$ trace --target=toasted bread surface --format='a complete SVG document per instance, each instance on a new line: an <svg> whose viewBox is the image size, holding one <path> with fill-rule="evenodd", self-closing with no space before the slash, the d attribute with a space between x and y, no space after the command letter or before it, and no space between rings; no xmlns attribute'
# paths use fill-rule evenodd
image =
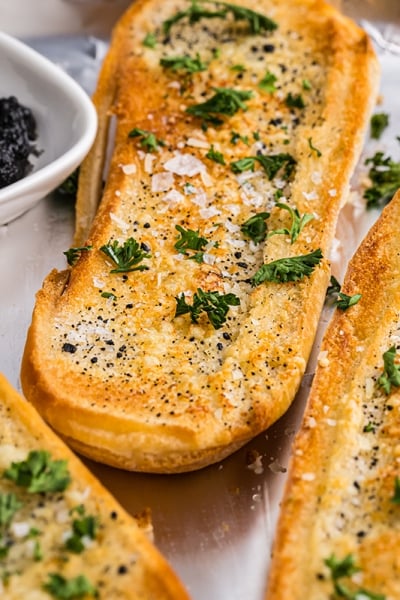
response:
<svg viewBox="0 0 400 600"><path fill-rule="evenodd" d="M141 530L135 519L128 515L67 447L43 421L32 406L13 389L4 377L0 375L0 549L0 596L5 600L45 600L51 598L103 598L108 600L127 599L135 600L188 599L187 595L171 568ZM59 461L65 461L69 482L51 491L52 479L46 480L46 476ZM10 470L21 473L21 462L31 461L32 470L25 468L25 476L17 479L7 475ZM47 453L48 462L38 466L43 453ZM45 589L50 580L54 583L51 589ZM76 578L81 578L81 588L77 587Z"/></svg>
<svg viewBox="0 0 400 600"><path fill-rule="evenodd" d="M193 4L182 0L160 3L153 0L138 0L117 25L95 97L99 111L100 137L83 167L78 201L77 244L89 247L70 270L50 274L39 291L24 354L21 376L24 392L50 424L77 450L99 461L131 470L174 472L195 469L225 457L278 419L293 401L308 359L329 277L328 255L340 208L346 197L349 179L362 146L364 129L376 97L378 65L365 33L321 0L270 0L236 3L199 3L196 8L221 15L191 17L187 12ZM308 256L316 251L322 254L308 274L293 281L275 280L257 284L252 278L264 264L289 257ZM234 303L214 329L206 311L175 316L180 302L192 306L199 291L225 296ZM135 265L147 270L111 274L116 265L100 248L117 243L121 246L133 237L147 256ZM92 213L104 162L106 121L112 114L116 131L108 178L94 224L86 235L85 201L88 197ZM271 213L262 219L271 233L261 242L242 232L242 224L259 213ZM178 247L183 228L203 239L199 252ZM314 217L292 237L295 210L299 219L306 214ZM254 10L259 15L254 22L231 8Z"/></svg>
<svg viewBox="0 0 400 600"><path fill-rule="evenodd" d="M349 265L342 290L348 295L361 294L359 302L345 311L337 309L324 336L317 368L302 426L295 441L288 481L281 510L266 598L270 600L323 599L340 597L334 583L348 588L348 597L393 599L400 597L400 566L398 549L400 540L399 455L399 427L400 393L398 385L389 385L388 394L379 382L385 371L383 356L391 347L395 350L394 364L399 365L400 273L399 244L396 226L400 217L400 196L399 192L362 243ZM342 566L342 576L336 572L327 563L333 556ZM349 563L355 567L353 573Z"/></svg>

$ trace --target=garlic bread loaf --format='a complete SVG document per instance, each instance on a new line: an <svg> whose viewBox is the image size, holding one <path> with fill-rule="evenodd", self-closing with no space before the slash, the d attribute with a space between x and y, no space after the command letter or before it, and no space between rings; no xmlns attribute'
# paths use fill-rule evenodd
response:
<svg viewBox="0 0 400 600"><path fill-rule="evenodd" d="M270 0L234 2L138 0L116 26L94 99L99 111L99 136L81 170L75 246L68 251L69 269L50 273L38 294L24 354L21 374L24 393L54 429L76 450L96 460L127 469L154 472L177 472L195 469L222 459L272 424L286 411L298 389L310 352L329 277L328 256L340 208L346 197L349 180L362 146L364 133L376 96L379 67L365 32L321 0ZM97 201L110 129L115 132L106 182L98 211ZM88 222L96 211L95 220L87 232Z"/></svg>
<svg viewBox="0 0 400 600"><path fill-rule="evenodd" d="M135 519L128 515L121 507L42 420L33 407L12 388L4 377L0 376L0 597L5 600L89 599L96 598L107 600L164 600L188 599L187 594L167 563L141 530Z"/></svg>
<svg viewBox="0 0 400 600"><path fill-rule="evenodd" d="M359 301L346 310L337 309L325 334L304 420L296 439L276 537L266 600L317 600L345 598L383 600L400 599L400 564L399 559L400 527L400 456L399 433L400 411L400 344L399 339L400 291L400 257L397 227L400 217L400 195L398 192L367 236L351 261L346 274L342 292L350 297L361 294Z"/></svg>

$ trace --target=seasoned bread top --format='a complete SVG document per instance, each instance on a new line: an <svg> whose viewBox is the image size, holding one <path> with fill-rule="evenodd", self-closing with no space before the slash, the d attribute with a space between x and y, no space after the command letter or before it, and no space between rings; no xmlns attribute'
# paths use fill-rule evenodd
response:
<svg viewBox="0 0 400 600"><path fill-rule="evenodd" d="M52 598L74 599L95 597L106 600L172 600L189 598L169 566L140 529L135 519L129 516L73 454L53 433L29 404L0 375L0 597L5 600L48 600Z"/></svg>
<svg viewBox="0 0 400 600"><path fill-rule="evenodd" d="M310 351L329 276L327 260L339 210L345 200L349 179L359 154L368 117L375 100L378 66L365 33L321 0L267 0L240 3L136 1L116 27L95 96L100 125L97 143L81 170L77 238L79 260L67 271L50 274L38 296L23 360L22 381L26 395L60 434L84 454L124 468L155 471L190 470L220 459L270 425L287 409L298 388ZM105 150L107 118L112 114L115 139L104 194L88 238L83 240L85 207L96 198ZM109 256L129 240L134 263L130 272L115 272L117 265ZM280 274L266 264L295 256L308 265L298 271L284 267ZM243 224L256 216L257 236L243 229Z"/></svg>
<svg viewBox="0 0 400 600"><path fill-rule="evenodd" d="M349 296L361 294L359 302L345 311L337 310L324 336L320 357L302 426L295 442L287 487L282 505L267 594L267 600L327 599L333 597L336 585L348 588L348 598L376 598L387 600L400 598L400 567L398 550L400 541L400 470L399 462L400 382L399 374L400 288L400 257L397 227L400 217L400 193L398 193L363 242L349 265L342 291Z"/></svg>

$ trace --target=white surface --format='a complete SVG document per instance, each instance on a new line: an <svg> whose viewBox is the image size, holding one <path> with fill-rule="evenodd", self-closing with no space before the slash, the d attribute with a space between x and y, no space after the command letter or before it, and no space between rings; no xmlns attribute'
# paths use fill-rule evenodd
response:
<svg viewBox="0 0 400 600"><path fill-rule="evenodd" d="M24 44L10 36L0 32L0 97L16 96L19 102L32 110L36 120L38 136L35 147L42 152L35 162L34 169L24 178L0 190L0 224L9 222L25 212L62 182L81 162L93 143L97 125L96 113L91 101L79 85L63 71L48 60Z"/></svg>

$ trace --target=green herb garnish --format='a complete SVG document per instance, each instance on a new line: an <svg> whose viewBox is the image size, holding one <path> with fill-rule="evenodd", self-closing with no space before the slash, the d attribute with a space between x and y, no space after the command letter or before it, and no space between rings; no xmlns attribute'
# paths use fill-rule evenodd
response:
<svg viewBox="0 0 400 600"><path fill-rule="evenodd" d="M378 385L383 388L386 394L390 394L392 385L396 387L400 387L400 365L395 364L396 352L396 347L393 345L390 349L383 353L384 368L384 372L378 379Z"/></svg>
<svg viewBox="0 0 400 600"><path fill-rule="evenodd" d="M231 163L231 170L235 173L240 173L249 170L254 171L255 163L259 161L270 181L281 171L281 175L284 179L288 179L294 171L296 165L296 161L290 154L284 153L273 155L259 155L247 157Z"/></svg>
<svg viewBox="0 0 400 600"><path fill-rule="evenodd" d="M162 58L160 60L160 65L175 72L177 71L181 71L187 74L205 71L207 67L207 65L201 61L199 53L197 53L195 58L186 55L180 56L173 56Z"/></svg>
<svg viewBox="0 0 400 600"><path fill-rule="evenodd" d="M346 310L352 306L353 306L358 303L362 296L361 294L356 294L352 296L350 296L344 293L340 292L339 291L337 299L335 301L336 306L342 310Z"/></svg>
<svg viewBox="0 0 400 600"><path fill-rule="evenodd" d="M341 579L350 577L361 570L355 563L354 557L349 553L344 559L340 560L333 554L323 562L330 570L331 578L334 588L335 595L333 599L334 600L341 598L348 600L385 600L385 596L380 594L376 594L365 589L358 589L354 591L341 581Z"/></svg>
<svg viewBox="0 0 400 600"><path fill-rule="evenodd" d="M285 104L290 108L297 108L301 109L305 108L306 105L303 98L301 94L296 94L288 93L285 100Z"/></svg>
<svg viewBox="0 0 400 600"><path fill-rule="evenodd" d="M270 93L274 93L276 90L275 84L277 80L277 78L274 74L269 71L268 70L262 80L258 83L258 87L264 91Z"/></svg>
<svg viewBox="0 0 400 600"><path fill-rule="evenodd" d="M14 493L10 492L11 493L0 493L0 529L9 525L14 515L23 505L18 499Z"/></svg>
<svg viewBox="0 0 400 600"><path fill-rule="evenodd" d="M86 251L90 251L92 248L91 244L87 246L78 247L74 247L70 248L66 251L62 253L66 256L67 262L70 266L71 266L75 265L79 258L82 252Z"/></svg>
<svg viewBox="0 0 400 600"><path fill-rule="evenodd" d="M391 498L391 502L395 504L400 505L400 478L396 476L394 483L394 493L392 497Z"/></svg>
<svg viewBox="0 0 400 600"><path fill-rule="evenodd" d="M118 299L117 298L117 297L114 293L105 291L101 293L101 297L108 299L110 298L114 300Z"/></svg>
<svg viewBox="0 0 400 600"><path fill-rule="evenodd" d="M98 522L96 518L92 516L85 516L81 519L74 519L72 525L72 536L66 540L65 545L68 550L74 553L80 553L86 548L81 538L95 539L98 526Z"/></svg>
<svg viewBox="0 0 400 600"><path fill-rule="evenodd" d="M138 128L134 128L129 132L128 137L134 138L136 137L140 137L140 144L143 149L149 152L157 151L159 148L159 146L165 146L165 142L157 138L156 138L155 134L143 129Z"/></svg>
<svg viewBox="0 0 400 600"><path fill-rule="evenodd" d="M300 280L305 276L310 276L314 270L315 266L319 264L323 256L321 250L318 249L306 255L302 255L275 260L270 263L262 265L251 279L250 282L253 287L257 286L266 281L278 283L294 282Z"/></svg>
<svg viewBox="0 0 400 600"><path fill-rule="evenodd" d="M389 123L389 115L385 113L377 113L372 116L370 122L371 138L376 139L380 138L384 130L388 127Z"/></svg>
<svg viewBox="0 0 400 600"><path fill-rule="evenodd" d="M134 238L130 237L120 247L118 240L110 241L107 245L103 245L99 250L102 252L112 260L117 266L117 268L111 270L110 273L123 273L128 272L149 270L148 266L139 264L143 259L152 257L149 253L144 250Z"/></svg>
<svg viewBox="0 0 400 600"><path fill-rule="evenodd" d="M269 236L280 234L284 234L289 235L292 243L296 241L300 233L307 223L314 219L314 216L309 213L302 214L301 216L297 208L292 208L286 204L277 202L276 206L289 212L292 219L292 223L290 229L284 228L276 230L272 230L269 234Z"/></svg>
<svg viewBox="0 0 400 600"><path fill-rule="evenodd" d="M307 79L303 79L302 84L302 88L307 91L310 91L312 88L311 82Z"/></svg>
<svg viewBox="0 0 400 600"><path fill-rule="evenodd" d="M70 483L71 478L67 468L67 460L52 460L50 454L46 451L31 451L26 460L18 462L13 462L11 466L4 472L4 477L15 482L18 485L26 488L29 493L51 492L64 491Z"/></svg>
<svg viewBox="0 0 400 600"><path fill-rule="evenodd" d="M143 40L143 46L153 49L156 47L157 43L157 39L155 34L151 32L148 32Z"/></svg>
<svg viewBox="0 0 400 600"><path fill-rule="evenodd" d="M209 320L215 329L218 329L225 323L227 314L230 306L236 306L240 305L240 300L236 295L231 293L225 294L221 294L217 291L204 292L199 287L193 297L193 304L191 305L186 303L185 295L183 293L175 299L177 303L175 317L186 314L190 314L192 323L197 323L201 313L204 312L207 314Z"/></svg>
<svg viewBox="0 0 400 600"><path fill-rule="evenodd" d="M237 141L242 141L244 144L249 145L249 141L248 136L244 136L238 133L239 132L232 131L231 134L230 143L235 145L239 142Z"/></svg>
<svg viewBox="0 0 400 600"><path fill-rule="evenodd" d="M82 598L86 595L90 595L94 597L98 597L98 593L96 589L88 580L84 575L80 575L74 578L68 579L56 573L52 573L48 575L48 581L43 584L43 589L50 593L55 598L59 600L75 600Z"/></svg>
<svg viewBox="0 0 400 600"><path fill-rule="evenodd" d="M269 219L270 213L266 212L261 212L255 215L254 215L244 222L241 226L241 231L244 235L252 240L256 244L260 243L266 239L267 230L267 226L264 220Z"/></svg>
<svg viewBox="0 0 400 600"><path fill-rule="evenodd" d="M174 245L175 249L180 253L186 255L190 259L200 263L203 262L204 248L208 243L207 239L199 235L199 231L195 231L190 229L186 229L179 225L174 226L181 235ZM188 250L194 250L195 254L189 255Z"/></svg>
<svg viewBox="0 0 400 600"><path fill-rule="evenodd" d="M244 73L242 72L246 71L246 67L244 65L240 64L236 64L229 68L233 71L239 72L240 73Z"/></svg>
<svg viewBox="0 0 400 600"><path fill-rule="evenodd" d="M251 33L257 34L263 31L272 31L277 28L277 24L271 19L261 14L249 9L225 2L209 0L191 0L191 4L187 10L177 12L177 13L163 23L163 30L167 35L173 25L182 19L188 18L190 24L197 22L203 18L224 18L230 13L236 21L242 20L246 21L249 25ZM203 8L202 4L209 4L210 3L218 8L218 10L210 10Z"/></svg>
<svg viewBox="0 0 400 600"><path fill-rule="evenodd" d="M330 284L327 289L327 295L330 295L337 294L341 291L341 286L337 279L332 275L331 274L330 280Z"/></svg>
<svg viewBox="0 0 400 600"><path fill-rule="evenodd" d="M375 428L372 422L368 422L368 423L365 427L364 425L363 431L364 433L373 432L375 431Z"/></svg>
<svg viewBox="0 0 400 600"><path fill-rule="evenodd" d="M215 150L213 145L212 144L210 150L206 153L206 157L215 162L222 165L225 165L224 155L220 152Z"/></svg>
<svg viewBox="0 0 400 600"><path fill-rule="evenodd" d="M206 122L208 121L215 125L219 125L223 123L222 119L214 115L224 115L233 116L239 109L246 111L248 108L245 102L254 96L252 91L235 90L230 88L212 88L216 94L204 102L190 106L186 109L186 112L196 117L200 117Z"/></svg>
<svg viewBox="0 0 400 600"><path fill-rule="evenodd" d="M312 138L308 138L308 144L311 150L316 153L317 157L321 157L322 156L322 152L317 148L313 145Z"/></svg>
<svg viewBox="0 0 400 600"><path fill-rule="evenodd" d="M73 199L76 198L78 190L78 185L80 168L78 167L57 187L56 192L69 197Z"/></svg>
<svg viewBox="0 0 400 600"><path fill-rule="evenodd" d="M369 171L369 177L372 183L370 187L365 190L364 197L367 201L367 209L377 208L389 202L397 190L400 186L400 163L395 163L389 156L385 158L383 152L377 152L372 158L368 158L365 162L366 165L372 165Z"/></svg>

